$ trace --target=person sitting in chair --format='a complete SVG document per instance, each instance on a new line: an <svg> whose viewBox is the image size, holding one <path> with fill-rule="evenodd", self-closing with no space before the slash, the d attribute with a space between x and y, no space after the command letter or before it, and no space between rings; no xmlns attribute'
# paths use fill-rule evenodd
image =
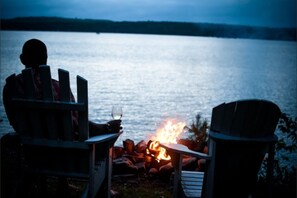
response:
<svg viewBox="0 0 297 198"><path fill-rule="evenodd" d="M36 86L37 98L42 98L41 89L41 84L39 70L39 65L46 65L48 56L47 55L47 48L45 44L41 41L37 39L30 39L24 43L20 57L22 64L27 68L33 68L33 74ZM121 128L121 120L113 120L104 124L100 124L90 121L89 122L89 135L93 136L110 132L119 132ZM13 109L14 108L11 102L12 94L12 90L8 90L7 85L5 85L3 91L3 101L6 113L9 121L13 128L15 129L15 117ZM24 96L24 86L22 74L18 74L16 77L16 91L20 96ZM52 79L53 95L54 93L54 100L59 101L60 99L60 94L59 81ZM73 111L72 117L74 129L78 129L78 113ZM75 101L73 94L71 92L71 100ZM73 132L76 133L76 130Z"/></svg>

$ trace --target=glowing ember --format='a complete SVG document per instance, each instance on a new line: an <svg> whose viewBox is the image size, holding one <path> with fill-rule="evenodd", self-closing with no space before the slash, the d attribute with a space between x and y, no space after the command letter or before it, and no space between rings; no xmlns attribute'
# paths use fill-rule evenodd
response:
<svg viewBox="0 0 297 198"><path fill-rule="evenodd" d="M177 140L183 132L186 125L184 122L179 122L175 123L174 124L172 120L170 120L165 123L164 127L161 128L157 130L156 134L150 138L152 141L149 146L149 150L157 151L156 152L156 157L154 154L155 159L159 162L161 159L164 160L169 160L171 159L169 155L166 154L166 149L163 148L159 146L159 143L177 143Z"/></svg>

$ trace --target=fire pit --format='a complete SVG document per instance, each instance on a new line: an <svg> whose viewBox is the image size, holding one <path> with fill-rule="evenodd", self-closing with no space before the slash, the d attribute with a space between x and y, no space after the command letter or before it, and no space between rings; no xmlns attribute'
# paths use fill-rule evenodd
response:
<svg viewBox="0 0 297 198"><path fill-rule="evenodd" d="M140 171L151 174L170 175L173 169L170 156L166 153L166 149L160 147L160 143L177 143L184 131L186 124L183 122L178 122L174 120L169 120L164 122L163 126L158 129L155 134L149 137L149 141L147 143L143 140L136 144L134 144L134 141L129 139L123 141L123 148L116 147L114 150L114 174L139 174ZM195 159L187 159L185 164L191 163L195 163L198 161Z"/></svg>

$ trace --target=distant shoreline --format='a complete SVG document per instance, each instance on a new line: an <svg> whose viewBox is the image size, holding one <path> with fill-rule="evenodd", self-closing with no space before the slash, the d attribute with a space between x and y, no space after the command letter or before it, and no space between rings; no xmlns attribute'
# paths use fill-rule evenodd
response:
<svg viewBox="0 0 297 198"><path fill-rule="evenodd" d="M17 30L40 31L55 31L78 32L112 33L123 33L146 34L171 35L192 36L218 37L227 38L244 38L255 39L274 40L297 41L296 28L280 28L262 27L250 26L234 25L220 24L200 23L178 22L172 22L140 21L136 22L122 21L121 22L108 20L78 19L55 17L17 17L19 18L7 19L1 19L1 30Z"/></svg>

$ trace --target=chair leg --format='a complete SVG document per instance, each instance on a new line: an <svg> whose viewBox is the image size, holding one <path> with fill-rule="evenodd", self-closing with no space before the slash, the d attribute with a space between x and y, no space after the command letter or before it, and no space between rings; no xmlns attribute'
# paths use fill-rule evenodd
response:
<svg viewBox="0 0 297 198"><path fill-rule="evenodd" d="M107 182L107 197L110 198L111 194L110 195L111 191L110 193L111 189L111 185L112 169L112 157L113 151L112 147L110 147L108 153L109 151L108 156L108 160L107 164L108 162L107 169L108 167L107 177L108 181Z"/></svg>
<svg viewBox="0 0 297 198"><path fill-rule="evenodd" d="M175 167L174 178L173 196L174 198L178 198L179 196L180 190L180 186L179 184L181 176L182 164L182 155L177 153L171 154L173 166Z"/></svg>
<svg viewBox="0 0 297 198"><path fill-rule="evenodd" d="M2 197L16 197L20 190L21 186L21 150L19 142L19 138L18 134L14 133L8 133L1 137L0 144L0 150L1 150L0 154L1 158L0 163L1 174L0 175L1 179L0 186L1 191L0 192Z"/></svg>
<svg viewBox="0 0 297 198"><path fill-rule="evenodd" d="M94 172L95 160L95 144L91 145L92 149L90 149L89 158L90 159L89 164L89 169L91 172L90 171L90 176L88 188L89 189L88 193L88 197L92 198L95 197L95 188L94 186L95 184L93 170Z"/></svg>
<svg viewBox="0 0 297 198"><path fill-rule="evenodd" d="M272 197L272 188L273 180L272 182L273 178L273 166L274 160L275 148L274 144L269 146L268 156L267 165L267 170L266 174L267 184L268 197Z"/></svg>

